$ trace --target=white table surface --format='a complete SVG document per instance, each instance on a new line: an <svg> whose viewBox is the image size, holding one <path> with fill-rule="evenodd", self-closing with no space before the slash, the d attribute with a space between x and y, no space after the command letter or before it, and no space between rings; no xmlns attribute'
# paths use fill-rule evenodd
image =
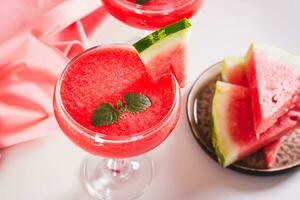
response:
<svg viewBox="0 0 300 200"><path fill-rule="evenodd" d="M223 169L203 152L193 138L188 125L185 107L187 93L196 77L206 68L227 56L244 54L251 41L259 41L268 43L300 53L300 0L206 0L205 4L197 15L192 19L193 29L191 40L190 63L188 71L189 84L183 92L183 108L180 120L175 130L165 142L149 154L156 164L156 174L150 187L140 200L198 200L202 199L215 200L247 200L260 199L267 200L300 199L300 171L273 177L254 177L240 174L227 169ZM15 146L1 151L3 156L0 160L0 200L90 200L81 187L78 179L79 167L86 153L71 143L59 130L50 136ZM118 22L110 17L95 40L94 44L123 42L134 36L136 31Z"/></svg>

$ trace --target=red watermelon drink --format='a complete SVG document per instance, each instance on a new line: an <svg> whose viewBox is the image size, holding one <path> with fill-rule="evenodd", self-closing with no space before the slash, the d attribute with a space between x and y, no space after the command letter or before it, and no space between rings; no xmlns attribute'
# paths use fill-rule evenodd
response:
<svg viewBox="0 0 300 200"><path fill-rule="evenodd" d="M151 162L144 157L128 159L123 159L140 155L156 147L169 135L174 128L179 118L181 100L179 87L177 82L172 74L166 74L154 82L149 76L137 52L132 46L120 45L105 45L90 49L76 57L69 63L58 82L55 90L54 107L56 118L61 128L70 140L83 149L92 154L113 159L103 159L96 157L90 158L85 162L83 176L85 184L90 194L99 199L130 199L140 195L144 188L149 184L152 174ZM145 101L135 101L139 98ZM100 118L104 112L104 118ZM101 108L103 112L98 112ZM106 192L110 192L108 197Z"/></svg>
<svg viewBox="0 0 300 200"><path fill-rule="evenodd" d="M203 0L102 0L103 4L107 10L113 16L126 24L137 28L151 30L163 27L169 24L171 24L183 18L191 18L195 14L202 4Z"/></svg>
<svg viewBox="0 0 300 200"><path fill-rule="evenodd" d="M178 119L179 101L179 90L176 82L171 74L164 76L154 83L149 77L142 62L137 53L132 47L119 45L110 45L106 46L97 47L87 51L74 59L68 66L63 75L58 86L58 91L56 102L56 115L59 123L67 136L76 144L85 150L95 155L113 158L122 158L135 156L146 152L152 149L162 142L170 133L174 127ZM92 124L92 116L94 111L100 103L109 102L114 108L119 100L124 102L123 97L130 93L137 93L145 95L151 100L151 106L142 112L123 112L119 120L110 125L100 126L96 126ZM71 121L77 126L78 130L69 124ZM84 137L81 132L85 132Z"/></svg>

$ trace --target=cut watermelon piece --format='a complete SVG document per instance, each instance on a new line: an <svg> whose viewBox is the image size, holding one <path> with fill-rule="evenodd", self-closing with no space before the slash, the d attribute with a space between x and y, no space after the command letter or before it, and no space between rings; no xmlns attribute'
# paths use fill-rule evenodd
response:
<svg viewBox="0 0 300 200"><path fill-rule="evenodd" d="M250 97L250 92L248 88L218 81L217 82L212 104L212 141L220 164L225 167L242 158L255 152L266 145L280 138L287 133L297 127L298 123L300 120L300 111L294 109L290 111L284 116L278 119L278 121L269 129L265 132L261 134L260 138L257 138L254 129L252 118L251 102Z"/></svg>
<svg viewBox="0 0 300 200"><path fill-rule="evenodd" d="M224 59L221 66L221 73L223 81L229 82L229 83L243 86L247 86L248 84L247 85L246 69L244 61L244 58L240 57L229 57ZM270 168L272 167L276 159L277 154L279 150L282 138L276 141L275 141L270 144L266 145L263 149L264 156L267 167Z"/></svg>
<svg viewBox="0 0 300 200"><path fill-rule="evenodd" d="M255 131L258 136L272 126L277 120L280 117L293 107L298 95L300 86L299 76L300 58L276 47L272 47L267 45L254 43L251 46L245 59L248 82L249 88L251 92L252 112L253 110L254 123Z"/></svg>
<svg viewBox="0 0 300 200"><path fill-rule="evenodd" d="M246 74L245 66L244 62L244 58L240 57L227 57L229 58L225 58L221 65L221 71L222 79L225 81L230 83L239 85L246 86L248 85Z"/></svg>
<svg viewBox="0 0 300 200"><path fill-rule="evenodd" d="M183 87L186 85L186 63L187 59L186 42L190 33L191 25L187 19L183 19L178 22L160 29L152 33L134 44L133 45L140 55L142 60L145 65L150 76L154 81L160 78L163 74L173 72L180 86Z"/></svg>

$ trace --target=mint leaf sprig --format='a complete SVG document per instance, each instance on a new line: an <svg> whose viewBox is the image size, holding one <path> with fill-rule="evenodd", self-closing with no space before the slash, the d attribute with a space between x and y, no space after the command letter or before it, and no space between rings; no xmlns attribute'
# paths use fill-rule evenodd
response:
<svg viewBox="0 0 300 200"><path fill-rule="evenodd" d="M107 125L114 123L114 122L119 120L120 116L120 112L118 110L114 109L112 105L109 103L103 103L98 106L94 112L92 118L92 125L96 126L100 126Z"/></svg>
<svg viewBox="0 0 300 200"><path fill-rule="evenodd" d="M152 103L150 99L146 96L142 94L138 93L128 93L124 95L124 100L125 104L124 106L123 101L119 100L116 103L115 109L112 104L108 103L103 103L98 106L95 110L92 116L92 125L95 126L101 126L108 125L112 124L116 122L120 119L122 113L126 111L129 112L134 113L141 112L147 109Z"/></svg>
<svg viewBox="0 0 300 200"><path fill-rule="evenodd" d="M124 97L124 99L126 103L125 107L126 111L133 112L141 112L145 110L151 105L151 101L147 96L137 93L127 93Z"/></svg>

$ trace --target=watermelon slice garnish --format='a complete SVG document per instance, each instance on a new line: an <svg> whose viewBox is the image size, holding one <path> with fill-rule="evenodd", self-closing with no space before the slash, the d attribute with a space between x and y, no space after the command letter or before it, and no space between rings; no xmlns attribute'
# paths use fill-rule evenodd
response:
<svg viewBox="0 0 300 200"><path fill-rule="evenodd" d="M154 81L160 78L163 74L172 72L175 76L180 86L183 87L186 85L186 67L187 57L186 46L186 42L190 33L191 25L187 19L183 19L173 24L169 25L154 32L142 39L137 42L133 45L138 52L150 76Z"/></svg>
<svg viewBox="0 0 300 200"><path fill-rule="evenodd" d="M221 72L222 80L229 83L244 86L248 86L246 74L246 69L243 57L228 57L226 58L225 58L221 65ZM266 145L263 149L264 156L267 167L270 168L272 167L276 159L277 154L280 148L280 146L282 138L279 138L281 139L275 141L270 144Z"/></svg>
<svg viewBox="0 0 300 200"><path fill-rule="evenodd" d="M295 108L288 112L283 116L279 118L275 124L265 132L261 134L259 138L256 137L252 119L253 119L251 105L250 90L245 87L223 82L217 81L212 104L212 122L213 126L212 131L212 141L220 164L225 167L242 158L255 152L266 145L277 140L290 131L297 127L300 120L300 113L299 108Z"/></svg>
<svg viewBox="0 0 300 200"><path fill-rule="evenodd" d="M245 59L246 69L249 88L251 92L251 99L254 122L255 131L258 136L276 123L277 119L283 115L294 106L296 99L297 101L300 85L299 77L300 62L300 58L288 52L281 49L263 44L253 43L250 48Z"/></svg>

